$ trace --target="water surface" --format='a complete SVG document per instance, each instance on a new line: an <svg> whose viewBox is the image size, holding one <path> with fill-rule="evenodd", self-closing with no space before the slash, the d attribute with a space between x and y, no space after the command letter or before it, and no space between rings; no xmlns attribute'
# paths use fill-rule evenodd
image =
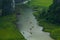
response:
<svg viewBox="0 0 60 40"><path fill-rule="evenodd" d="M30 8L23 7L25 8L21 8L20 13L20 15L18 15L18 20L19 18L18 25L19 31L21 32L24 37L28 40L54 40L48 35L51 35L47 32L43 32L42 29L43 31L43 27L39 26L36 19L35 18L32 13L35 12Z"/></svg>

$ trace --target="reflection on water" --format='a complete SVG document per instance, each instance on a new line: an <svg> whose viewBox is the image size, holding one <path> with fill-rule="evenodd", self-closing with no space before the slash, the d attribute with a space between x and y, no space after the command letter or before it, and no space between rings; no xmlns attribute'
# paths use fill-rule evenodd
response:
<svg viewBox="0 0 60 40"><path fill-rule="evenodd" d="M28 8L24 7L26 8L21 8L20 13L21 11L21 15L18 16L19 21L18 22L18 27L23 36L28 40L54 40L49 36L50 34L46 32L44 32L42 30L43 28L37 24L37 22L35 18L32 13L33 13L33 10L29 8Z"/></svg>

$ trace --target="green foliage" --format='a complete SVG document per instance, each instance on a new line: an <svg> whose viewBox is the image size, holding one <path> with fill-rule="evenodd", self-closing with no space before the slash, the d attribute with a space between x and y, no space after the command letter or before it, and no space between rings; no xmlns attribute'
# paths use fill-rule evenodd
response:
<svg viewBox="0 0 60 40"><path fill-rule="evenodd" d="M44 31L52 33L49 35L56 40L60 40L60 25L50 23L50 22L45 21L45 18L40 18L40 14L37 12L35 12L34 15L36 18L40 26L43 26L44 29L42 30Z"/></svg>
<svg viewBox="0 0 60 40"><path fill-rule="evenodd" d="M0 9L2 9L2 0L0 0Z"/></svg>
<svg viewBox="0 0 60 40"><path fill-rule="evenodd" d="M30 5L31 6L33 7L38 6L42 6L47 7L52 4L52 1L54 0L31 0Z"/></svg>
<svg viewBox="0 0 60 40"><path fill-rule="evenodd" d="M16 15L14 14L12 15L4 16L0 17L0 40L25 40L21 33L18 31L17 27L15 21L16 23Z"/></svg>
<svg viewBox="0 0 60 40"><path fill-rule="evenodd" d="M56 4L53 4L52 7L49 8L48 12L49 13L45 15L47 15L47 20L53 23L55 23L60 24L60 5Z"/></svg>
<svg viewBox="0 0 60 40"><path fill-rule="evenodd" d="M16 14L14 13L13 15L13 9L11 4L12 2L12 0L0 0L0 40L25 40L25 38L23 36L18 30L16 22ZM2 12L2 16L1 14Z"/></svg>
<svg viewBox="0 0 60 40"><path fill-rule="evenodd" d="M3 16L6 15L12 14L13 10L12 5L12 0L3 0L2 3L2 14Z"/></svg>
<svg viewBox="0 0 60 40"><path fill-rule="evenodd" d="M49 35L56 40L60 40L60 25L57 24L60 24L60 5L58 4L53 4L49 7L49 11L47 8L47 10L43 7L44 8L40 8L42 7L38 8L39 10L37 10L38 11L33 13L37 20L40 26L43 26L44 29L42 30L44 31L52 33ZM44 10L41 10L39 9L43 9ZM37 1L38 0L36 0L36 1ZM36 5L37 5L37 4L36 3Z"/></svg>

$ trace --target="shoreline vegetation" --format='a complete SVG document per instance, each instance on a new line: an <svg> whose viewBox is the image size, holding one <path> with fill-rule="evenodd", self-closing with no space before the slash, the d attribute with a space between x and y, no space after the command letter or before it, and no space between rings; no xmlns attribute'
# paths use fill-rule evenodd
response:
<svg viewBox="0 0 60 40"><path fill-rule="evenodd" d="M2 0L4 1L0 0L0 40L26 40L23 36L19 31L17 28L16 20L17 21L18 21L16 17L17 15L18 9L15 10L12 6L15 6L13 5L15 4L11 5L12 4L12 0Z"/></svg>
<svg viewBox="0 0 60 40"><path fill-rule="evenodd" d="M60 25L52 24L48 22L47 22L43 19L38 18L38 14L37 16L34 12L33 14L37 20L40 27L41 25L43 28L44 33L45 32L49 32L52 39L53 38L55 40L60 40L60 36L59 38L60 34L59 32L60 30Z"/></svg>
<svg viewBox="0 0 60 40"><path fill-rule="evenodd" d="M16 14L13 14L5 16L0 16L0 40L25 40L25 39L22 34L18 31L16 24Z"/></svg>
<svg viewBox="0 0 60 40"><path fill-rule="evenodd" d="M44 13L47 11L48 11L49 6L54 2L51 0L32 0L29 4L30 8L31 6L35 12L33 14L37 20L39 25L42 26L43 26L44 30L43 28L43 31L48 32L49 32L51 37L55 40L60 40L60 25L51 23L46 21L44 17L42 15L46 15ZM43 14L41 15L42 12ZM47 3L48 1L48 5ZM47 1L47 2L46 3L46 1ZM40 4L40 2L41 2L41 3ZM44 3L45 3L45 4L44 5Z"/></svg>

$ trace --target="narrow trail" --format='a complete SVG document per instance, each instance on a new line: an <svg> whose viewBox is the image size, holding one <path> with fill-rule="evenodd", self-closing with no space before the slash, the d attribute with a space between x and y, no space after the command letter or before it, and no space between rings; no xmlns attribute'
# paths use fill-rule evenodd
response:
<svg viewBox="0 0 60 40"><path fill-rule="evenodd" d="M22 14L18 15L19 22L18 20L17 24L18 23L19 32L20 31L24 37L28 40L54 40L48 35L51 35L47 32L44 32L42 31L43 29L44 28L38 25L36 20L32 13L33 13L33 10L30 8L28 8L24 7L26 8L21 8L20 13Z"/></svg>

